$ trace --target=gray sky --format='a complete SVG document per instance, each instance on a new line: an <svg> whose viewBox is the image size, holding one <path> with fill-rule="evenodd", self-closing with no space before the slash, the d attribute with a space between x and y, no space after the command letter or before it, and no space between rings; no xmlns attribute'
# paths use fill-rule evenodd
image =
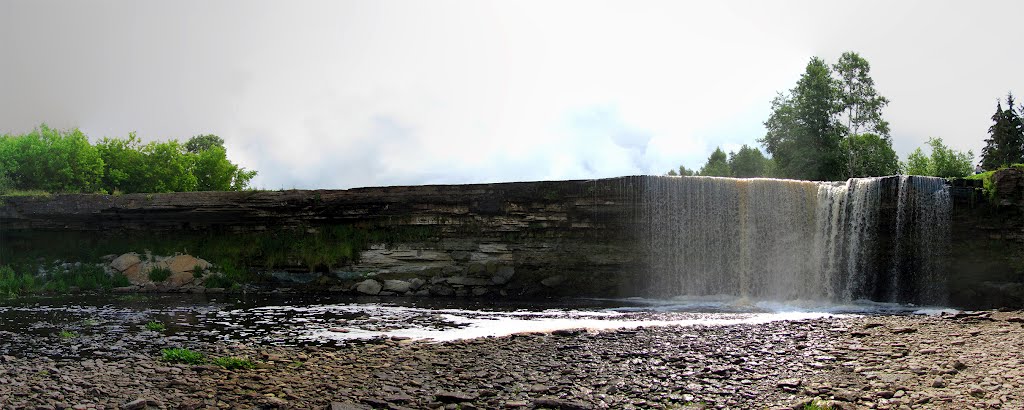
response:
<svg viewBox="0 0 1024 410"><path fill-rule="evenodd" d="M955 148L979 153L997 100L1010 91L1024 95L1024 1L706 1L322 1L0 1L0 6L0 132L26 132L42 122L61 128L79 127L91 137L124 136L133 130L146 140L214 133L226 139L230 158L260 172L254 185L271 189L585 178L664 172L680 164L698 168L717 145L731 151L762 136L772 97L794 85L811 55L834 62L843 51L854 50L869 60L878 90L892 101L884 113L891 123L895 149L902 157L934 135Z"/></svg>

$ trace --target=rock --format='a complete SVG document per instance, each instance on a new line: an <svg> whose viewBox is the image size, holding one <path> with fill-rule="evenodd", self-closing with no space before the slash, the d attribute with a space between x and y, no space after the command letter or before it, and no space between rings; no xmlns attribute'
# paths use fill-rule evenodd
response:
<svg viewBox="0 0 1024 410"><path fill-rule="evenodd" d="M386 291L398 293L404 293L408 291L412 288L411 283L406 281L400 280L383 280L383 290Z"/></svg>
<svg viewBox="0 0 1024 410"><path fill-rule="evenodd" d="M166 283L173 287L180 287L191 283L195 281L195 277L192 272L175 272L169 277L164 281Z"/></svg>
<svg viewBox="0 0 1024 410"><path fill-rule="evenodd" d="M918 332L916 331L918 330L912 327L897 327L899 328L895 328L890 331L894 334L906 334Z"/></svg>
<svg viewBox="0 0 1024 410"><path fill-rule="evenodd" d="M410 280L409 279L410 289L411 290L417 290L421 288L426 282L424 279L418 278L414 278Z"/></svg>
<svg viewBox="0 0 1024 410"><path fill-rule="evenodd" d="M137 265L141 263L141 259L137 253L131 252L133 253L127 253L120 256L113 260L110 264L111 267L119 272L124 272L130 268Z"/></svg>
<svg viewBox="0 0 1024 410"><path fill-rule="evenodd" d="M331 402L327 405L325 410L368 410L372 408L365 405L349 402Z"/></svg>
<svg viewBox="0 0 1024 410"><path fill-rule="evenodd" d="M776 383L777 387L784 388L796 388L802 386L802 380L795 378L788 379L784 379L780 380Z"/></svg>
<svg viewBox="0 0 1024 410"><path fill-rule="evenodd" d="M538 407L567 410L587 410L595 408L588 403L582 402L545 398L533 399L534 406Z"/></svg>
<svg viewBox="0 0 1024 410"><path fill-rule="evenodd" d="M503 266L498 268L494 275L492 275L491 279L491 283L497 285L502 285L507 283L513 277L515 272L513 267L509 266Z"/></svg>
<svg viewBox="0 0 1024 410"><path fill-rule="evenodd" d="M943 377L939 376L934 379L930 385L934 388L943 388L947 385L945 380Z"/></svg>
<svg viewBox="0 0 1024 410"><path fill-rule="evenodd" d="M434 284L436 285L431 285L428 289L430 295L435 296L451 296L455 295L455 291L451 288L445 285L441 284Z"/></svg>
<svg viewBox="0 0 1024 410"><path fill-rule="evenodd" d="M474 394L456 391L442 391L435 394L435 399L438 401L448 403L458 403L471 401L475 400L478 396Z"/></svg>
<svg viewBox="0 0 1024 410"><path fill-rule="evenodd" d="M122 406L122 409L129 410L138 410L155 409L163 407L157 400L141 398L128 403L127 403Z"/></svg>
<svg viewBox="0 0 1024 410"><path fill-rule="evenodd" d="M361 282L360 282L355 285L355 290L360 293L370 295L375 295L379 294L383 287L380 282L373 279L367 279Z"/></svg>
<svg viewBox="0 0 1024 410"><path fill-rule="evenodd" d="M959 360L954 359L950 364L950 368L951 367L956 370L960 371L966 369L968 366Z"/></svg>
<svg viewBox="0 0 1024 410"><path fill-rule="evenodd" d="M563 283L565 279L562 275L554 275L556 276L551 276L541 280L541 284L547 287L555 287Z"/></svg>
<svg viewBox="0 0 1024 410"><path fill-rule="evenodd" d="M462 276L457 276L455 277L449 277L444 280L449 284L454 285L477 286L484 286L491 285L491 281L489 279L479 278L466 277Z"/></svg>
<svg viewBox="0 0 1024 410"><path fill-rule="evenodd" d="M165 262L170 270L175 273L182 272L192 272L197 268L204 270L211 268L212 264L202 259L200 259L190 255L176 255L166 260Z"/></svg>
<svg viewBox="0 0 1024 410"><path fill-rule="evenodd" d="M464 262L470 260L471 256L471 253L467 251L452 251L450 254L451 259L458 262Z"/></svg>
<svg viewBox="0 0 1024 410"><path fill-rule="evenodd" d="M489 293L489 289L485 287L474 287L471 292L473 296L481 296L485 295Z"/></svg>

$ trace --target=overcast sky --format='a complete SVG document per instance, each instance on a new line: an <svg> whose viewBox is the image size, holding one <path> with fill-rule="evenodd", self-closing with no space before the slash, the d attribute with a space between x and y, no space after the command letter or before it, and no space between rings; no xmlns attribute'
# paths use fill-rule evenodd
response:
<svg viewBox="0 0 1024 410"><path fill-rule="evenodd" d="M716 146L732 151L763 136L772 96L793 86L812 55L833 63L843 51L857 51L870 62L878 91L892 101L885 111L900 158L932 136L942 137L952 147L979 153L997 100L1010 91L1024 95L1024 1L704 1L286 1L1 1L0 6L0 132L25 132L43 122L59 128L79 127L91 137L124 136L134 130L147 141L212 133L225 138L231 159L260 172L253 185L265 188L343 188L360 186L589 178L664 172L680 164L698 168Z"/></svg>

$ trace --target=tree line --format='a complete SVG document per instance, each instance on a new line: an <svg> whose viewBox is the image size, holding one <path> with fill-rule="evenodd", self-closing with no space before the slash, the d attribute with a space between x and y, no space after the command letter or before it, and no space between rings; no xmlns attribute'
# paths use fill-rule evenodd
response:
<svg viewBox="0 0 1024 410"><path fill-rule="evenodd" d="M103 138L94 143L78 129L58 130L44 125L24 134L6 134L0 137L0 195L18 191L41 191L53 193L111 193L210 191L244 190L256 173L228 161L223 139L214 135L200 135L192 137L184 144L175 139L143 143L133 132L126 138Z"/></svg>
<svg viewBox="0 0 1024 410"><path fill-rule="evenodd" d="M927 153L919 147L902 163L892 147L889 123L883 118L882 111L890 102L875 89L868 61L855 52L846 52L832 65L817 57L811 58L795 87L773 98L770 117L764 122L767 132L758 142L765 148L765 153L754 147L743 146L738 152L727 154L718 147L699 170L691 170L684 167L669 171L668 175L689 175L745 177L768 177L813 180L844 180L849 178L891 175L902 173L943 177L964 177L972 174L973 151L962 152L950 148L939 138L930 138L925 145ZM1024 162L1024 127L1021 116L1024 106L1017 110L1011 93L1007 98L1007 109L998 103L980 167L987 170Z"/></svg>

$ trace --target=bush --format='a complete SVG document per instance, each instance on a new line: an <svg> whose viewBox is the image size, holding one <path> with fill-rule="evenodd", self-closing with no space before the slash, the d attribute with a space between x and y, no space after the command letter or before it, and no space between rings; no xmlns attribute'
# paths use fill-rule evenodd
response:
<svg viewBox="0 0 1024 410"><path fill-rule="evenodd" d="M247 359L232 357L220 357L212 360L213 364L220 366L228 370L245 369L253 369L256 367L255 363Z"/></svg>
<svg viewBox="0 0 1024 410"><path fill-rule="evenodd" d="M148 330L155 331L161 331L165 330L165 325L162 323L155 321L150 321L145 324L145 328Z"/></svg>
<svg viewBox="0 0 1024 410"><path fill-rule="evenodd" d="M0 266L0 297L5 297L12 298L25 293L31 292L37 289L39 284L37 279L34 275L28 274L17 274L9 265Z"/></svg>
<svg viewBox="0 0 1024 410"><path fill-rule="evenodd" d="M148 275L149 279L155 282L162 282L171 276L172 272L168 268L159 267L151 269Z"/></svg>
<svg viewBox="0 0 1024 410"><path fill-rule="evenodd" d="M59 337L63 339L70 339L77 338L79 335L75 332L67 330L61 330L59 334Z"/></svg>
<svg viewBox="0 0 1024 410"><path fill-rule="evenodd" d="M187 349L179 348L174 348L172 349L162 349L161 351L162 361L172 363L179 363L196 365L205 363L207 358L201 353Z"/></svg>

